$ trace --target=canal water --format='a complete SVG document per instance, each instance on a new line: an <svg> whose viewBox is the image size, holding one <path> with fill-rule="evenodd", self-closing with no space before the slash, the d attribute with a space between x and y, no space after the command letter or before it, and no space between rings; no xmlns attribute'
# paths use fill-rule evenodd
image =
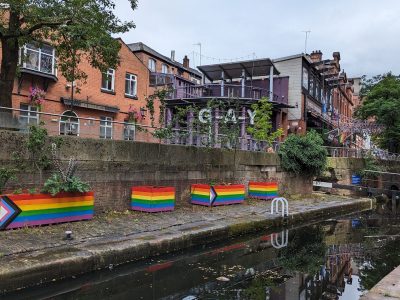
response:
<svg viewBox="0 0 400 300"><path fill-rule="evenodd" d="M356 300L396 267L400 264L400 224L398 220L385 218L370 213L361 215L328 220L308 226L290 229L283 228L272 232L266 231L259 234L225 241L221 244L209 245L172 255L159 257L145 262L129 264L117 267L110 265L109 269L16 293L2 297L2 299L86 299L91 300L114 299L181 299L187 300L206 299L327 299Z"/></svg>

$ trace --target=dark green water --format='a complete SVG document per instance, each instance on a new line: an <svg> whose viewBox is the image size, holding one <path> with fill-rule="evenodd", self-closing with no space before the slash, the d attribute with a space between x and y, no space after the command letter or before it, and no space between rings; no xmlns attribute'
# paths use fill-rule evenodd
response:
<svg viewBox="0 0 400 300"><path fill-rule="evenodd" d="M267 231L260 234L227 241L223 244L206 246L140 263L130 264L98 272L5 296L0 299L86 299L90 300L113 299L183 299L187 300L200 299L336 299L355 300L400 264L400 222L395 219L387 219L371 214L360 215L325 221L301 228L275 230L275 234Z"/></svg>

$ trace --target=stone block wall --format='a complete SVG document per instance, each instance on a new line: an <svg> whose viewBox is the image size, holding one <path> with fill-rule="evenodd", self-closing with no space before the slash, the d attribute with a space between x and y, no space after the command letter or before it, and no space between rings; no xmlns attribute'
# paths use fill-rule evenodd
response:
<svg viewBox="0 0 400 300"><path fill-rule="evenodd" d="M74 137L62 137L62 145L59 153L66 165L69 158L73 156L79 160L77 175L85 181L90 183L95 193L95 208L97 212L112 210L124 210L129 208L130 187L134 185L158 185L175 186L177 193L177 205L189 205L190 185L196 183L242 183L247 186L248 181L257 181L278 180L281 193L290 194L309 194L312 190L311 180L287 174L281 170L278 155L269 153L222 150L191 147L183 146L109 140L85 139ZM12 153L26 145L27 135L13 132L0 131L0 141L2 148L0 155L0 163L12 163ZM10 182L7 187L8 193L20 188L25 189L35 187L40 187L42 182L55 170L46 170L42 175L42 180L37 170L32 167L29 171L25 171L18 176L18 181ZM55 138L49 138L50 143ZM24 158L29 161L28 155Z"/></svg>

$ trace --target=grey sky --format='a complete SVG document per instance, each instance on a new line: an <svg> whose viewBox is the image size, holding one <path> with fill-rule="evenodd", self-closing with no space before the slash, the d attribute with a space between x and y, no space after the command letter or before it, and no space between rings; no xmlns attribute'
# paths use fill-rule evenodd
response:
<svg viewBox="0 0 400 300"><path fill-rule="evenodd" d="M275 58L304 52L304 30L311 30L307 50L321 50L326 58L330 58L333 51L340 51L342 60L341 66L350 76L373 75L389 71L400 73L399 47L400 43L400 0L337 0L333 1L325 0L246 0L139 0L139 7L135 12L131 11L127 0L117 0L117 15L124 20L131 19L135 21L137 28L122 36L126 43L141 41L165 55L169 56L172 49L176 50L176 59L181 60L186 53L193 62L193 51L199 52L199 47L192 45L201 41L203 55L220 59L232 59L251 55L255 53L258 58L265 57ZM202 64L218 63L218 60L202 58ZM195 63L199 65L199 56L195 55Z"/></svg>

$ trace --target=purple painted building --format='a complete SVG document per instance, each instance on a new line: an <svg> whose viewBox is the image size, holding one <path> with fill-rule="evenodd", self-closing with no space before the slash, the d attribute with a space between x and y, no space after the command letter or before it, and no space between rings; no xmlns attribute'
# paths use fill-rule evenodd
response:
<svg viewBox="0 0 400 300"><path fill-rule="evenodd" d="M255 141L247 132L246 128L254 122L254 115L250 106L264 97L268 98L273 105L272 125L274 129L283 128L282 140L287 134L287 119L288 99L289 77L280 77L279 72L270 59L256 59L258 60L243 61L197 67L203 75L202 84L198 84L176 77L171 82L171 91L166 99L166 126L172 126L177 134L170 139L170 143L202 146L204 140L212 142L214 147L233 147L224 141L221 130L221 121L225 125L230 122L236 124L231 128L238 128L238 142L235 147L245 150L263 149L266 145ZM175 121L174 117L181 107L185 107L199 107L196 113L187 112L186 121ZM200 122L209 125L209 133L199 133L193 121L196 117ZM210 110L209 105L210 101L224 103L223 111L215 107Z"/></svg>

